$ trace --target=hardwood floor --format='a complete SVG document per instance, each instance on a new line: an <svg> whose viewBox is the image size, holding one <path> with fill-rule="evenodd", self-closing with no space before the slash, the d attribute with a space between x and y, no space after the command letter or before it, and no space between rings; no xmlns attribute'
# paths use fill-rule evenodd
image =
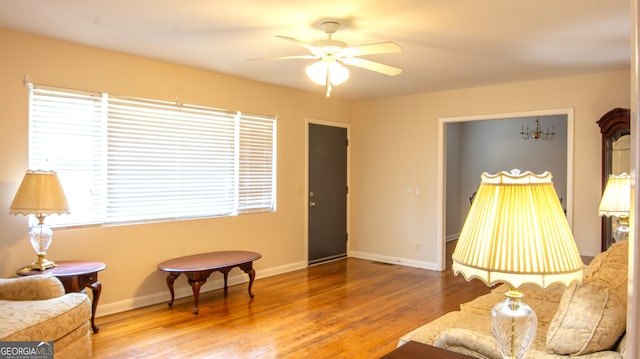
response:
<svg viewBox="0 0 640 359"><path fill-rule="evenodd" d="M350 258L322 264L285 274L256 280L253 287L255 298L251 299L247 296L245 283L231 287L225 299L222 289L202 294L200 298L200 314L192 315L193 298L178 299L171 309L164 303L95 319L101 331L92 336L94 358L377 358L394 349L400 336L449 311L458 309L459 305L489 291L483 283L476 280L467 283L461 276L454 277L450 269L439 272Z"/></svg>

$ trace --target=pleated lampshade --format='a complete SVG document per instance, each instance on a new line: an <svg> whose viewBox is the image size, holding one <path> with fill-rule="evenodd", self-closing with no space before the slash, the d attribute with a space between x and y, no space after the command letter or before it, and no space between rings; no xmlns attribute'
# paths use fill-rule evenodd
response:
<svg viewBox="0 0 640 359"><path fill-rule="evenodd" d="M511 173L503 172L493 175L482 173L481 183L462 229L453 256L453 269L455 273L462 273L467 280L477 278L490 285L500 282L508 283L515 289L525 283L534 283L544 288L555 282L568 284L582 279L583 264L562 207L551 181L552 175L548 172L539 175L528 172L521 174L516 169Z"/></svg>
<svg viewBox="0 0 640 359"><path fill-rule="evenodd" d="M610 175L605 188L599 207L599 216L613 216L620 217L629 215L631 198L630 191L630 176L627 174L623 174L619 175Z"/></svg>
<svg viewBox="0 0 640 359"><path fill-rule="evenodd" d="M56 172L54 171L27 170L19 188L10 207L10 214L20 214L24 215L33 214L37 216L56 214L64 214L69 213L69 205Z"/></svg>

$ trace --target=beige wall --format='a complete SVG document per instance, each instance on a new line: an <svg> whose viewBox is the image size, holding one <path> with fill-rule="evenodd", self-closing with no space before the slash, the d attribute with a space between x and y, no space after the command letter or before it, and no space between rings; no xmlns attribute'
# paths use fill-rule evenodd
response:
<svg viewBox="0 0 640 359"><path fill-rule="evenodd" d="M53 244L49 252L51 259L81 259L104 261L110 267L99 275L104 287L98 315L165 300L169 298L163 275L155 265L166 258L212 250L245 249L261 252L264 257L255 263L258 278L306 266L304 212L306 197L302 192L305 179L305 118L351 123L351 255L428 267L436 263L438 196L438 118L572 107L575 111L574 231L581 253L593 255L598 252L600 228L596 210L600 192L600 135L595 121L612 107L629 107L629 71L623 71L540 81L356 102L341 101L337 96L326 100L322 91L311 93L284 88L156 61L8 31L0 30L0 124L0 145L2 160L0 176L0 215L0 277L12 276L17 268L33 260L34 254L28 242L25 217L8 215L8 208L27 166L27 90L23 84L24 76L37 83L174 101L177 94L183 102L258 113L278 115L278 213L149 224L56 230ZM182 277L176 283L178 295L189 295L190 291ZM202 290L219 287L218 274ZM238 280L244 280L244 274L235 269L231 274ZM254 291L259 295L259 284Z"/></svg>
<svg viewBox="0 0 640 359"><path fill-rule="evenodd" d="M600 192L601 138L596 121L613 107L630 107L630 71L618 71L588 75L416 95L357 102L354 106L351 124L352 196L351 253L355 256L430 268L437 268L437 248L441 237L437 234L438 193L438 123L440 118L483 115L566 108L574 108L574 177L573 230L580 252L585 255L594 255L600 252L600 220L597 213Z"/></svg>
<svg viewBox="0 0 640 359"><path fill-rule="evenodd" d="M259 277L306 266L306 249L304 227L304 209L306 198L300 189L304 187L305 117L328 121L349 122L350 104L336 98L326 99L321 88L316 93L304 92L226 76L161 62L8 31L0 30L0 151L1 155L0 190L0 277L13 276L17 268L34 260L35 255L29 243L25 216L9 216L8 209L27 166L27 89L23 84L23 76L36 83L173 101L179 93L181 102L257 113L278 115L278 135L277 212L233 217L121 226L62 229L54 231L54 241L48 253L51 260L80 259L107 262L108 268L99 275L104 288L97 315L169 299L164 275L156 269L157 262L177 256L215 250L242 249L258 251L264 256L254 264ZM179 294L191 293L183 277L175 283ZM246 275L235 268L230 274L244 280ZM219 280L206 283L204 291L220 284ZM220 278L219 272L211 278Z"/></svg>

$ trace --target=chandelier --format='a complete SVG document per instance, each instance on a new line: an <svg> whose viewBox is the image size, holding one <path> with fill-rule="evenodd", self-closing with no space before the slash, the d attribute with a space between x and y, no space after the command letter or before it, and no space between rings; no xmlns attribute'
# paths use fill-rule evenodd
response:
<svg viewBox="0 0 640 359"><path fill-rule="evenodd" d="M553 126L550 133L548 126L545 133L540 128L539 119L536 119L535 124L535 130L529 131L528 125L525 132L523 125L520 133L523 139L527 139L540 140L538 139L547 140L551 140L555 134Z"/></svg>

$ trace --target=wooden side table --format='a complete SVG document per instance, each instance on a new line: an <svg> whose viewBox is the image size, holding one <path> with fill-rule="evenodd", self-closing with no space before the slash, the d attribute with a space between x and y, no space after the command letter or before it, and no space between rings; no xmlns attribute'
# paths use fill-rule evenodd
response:
<svg viewBox="0 0 640 359"><path fill-rule="evenodd" d="M54 276L62 282L66 293L77 292L84 292L86 288L91 288L93 296L91 319L91 325L95 334L100 330L95 324L95 315L102 288L102 284L98 280L98 272L106 269L106 264L101 262L83 261L57 261L55 267L43 271L33 270L25 270L25 268L18 269L16 273L23 276L34 275L45 275Z"/></svg>
<svg viewBox="0 0 640 359"><path fill-rule="evenodd" d="M448 359L468 359L472 357L460 353L449 351L436 347L414 341L410 341L399 347L382 357L384 359L395 359L418 358Z"/></svg>

